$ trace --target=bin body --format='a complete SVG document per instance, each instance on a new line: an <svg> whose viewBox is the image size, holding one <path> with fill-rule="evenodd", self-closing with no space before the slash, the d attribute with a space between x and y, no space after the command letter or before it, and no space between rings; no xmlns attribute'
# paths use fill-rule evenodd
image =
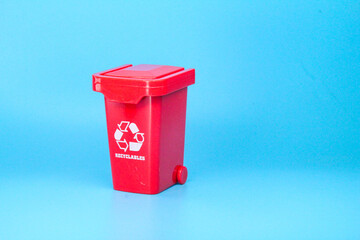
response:
<svg viewBox="0 0 360 240"><path fill-rule="evenodd" d="M170 73L163 83L159 84L164 78L164 72L172 71L166 69L159 71L162 66L154 65L139 65L135 67L124 65L129 67L114 69L93 75L93 87L95 91L104 93L109 146L112 176L114 189L117 190L137 193L156 194L177 183L185 183L188 171L183 166L185 130L187 91L188 82L194 82L194 69L184 70L180 68L175 74L179 82L185 82L184 86L171 89L175 83L168 80L174 75ZM116 72L117 76L113 76L105 75L109 72ZM134 80L136 85L129 85L128 80ZM153 87L150 82L158 81L157 86ZM123 74L122 69L128 70ZM121 79L125 77L125 84ZM130 78L131 74L136 77ZM163 76L156 78L159 74ZM159 72L154 73L154 69Z"/></svg>

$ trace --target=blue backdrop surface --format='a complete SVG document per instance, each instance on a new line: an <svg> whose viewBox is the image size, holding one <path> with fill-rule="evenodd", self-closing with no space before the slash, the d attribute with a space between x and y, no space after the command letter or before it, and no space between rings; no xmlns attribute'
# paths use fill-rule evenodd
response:
<svg viewBox="0 0 360 240"><path fill-rule="evenodd" d="M360 239L360 95L359 90L360 62L360 5L358 1L65 1L2 1L0 8L0 239L278 239ZM103 96L91 90L91 74L127 63L164 64L196 69L196 85L189 87L185 155L185 164L189 170L188 182L182 186L177 185L158 195L151 196L119 192L112 190Z"/></svg>

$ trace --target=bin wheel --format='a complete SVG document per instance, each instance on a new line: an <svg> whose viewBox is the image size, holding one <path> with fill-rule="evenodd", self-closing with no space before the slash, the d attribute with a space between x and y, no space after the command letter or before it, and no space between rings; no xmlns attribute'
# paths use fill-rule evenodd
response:
<svg viewBox="0 0 360 240"><path fill-rule="evenodd" d="M184 166L178 166L177 170L176 179L177 177L177 182L180 184L185 184L186 180L187 180L188 172L186 167Z"/></svg>

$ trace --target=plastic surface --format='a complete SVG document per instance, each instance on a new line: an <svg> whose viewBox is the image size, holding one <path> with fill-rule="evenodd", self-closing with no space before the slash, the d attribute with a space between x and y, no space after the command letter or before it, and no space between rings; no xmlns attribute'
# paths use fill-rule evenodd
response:
<svg viewBox="0 0 360 240"><path fill-rule="evenodd" d="M156 194L177 183L184 184L187 178L187 170L183 165L185 130L187 86L194 83L194 69L186 70L178 67L151 65L139 65L132 68L130 64L121 67L93 75L93 89L105 94L105 101L109 146L114 189L129 192L152 194Z"/></svg>

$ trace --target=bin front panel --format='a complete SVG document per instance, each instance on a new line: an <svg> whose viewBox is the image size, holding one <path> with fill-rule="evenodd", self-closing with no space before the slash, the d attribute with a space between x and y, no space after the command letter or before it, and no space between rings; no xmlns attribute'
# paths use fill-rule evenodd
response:
<svg viewBox="0 0 360 240"><path fill-rule="evenodd" d="M137 104L127 104L111 101L105 98L105 102L107 121L109 146L114 189L124 191L139 193L147 193L151 194L159 192L159 158L161 107L161 97L145 97Z"/></svg>

